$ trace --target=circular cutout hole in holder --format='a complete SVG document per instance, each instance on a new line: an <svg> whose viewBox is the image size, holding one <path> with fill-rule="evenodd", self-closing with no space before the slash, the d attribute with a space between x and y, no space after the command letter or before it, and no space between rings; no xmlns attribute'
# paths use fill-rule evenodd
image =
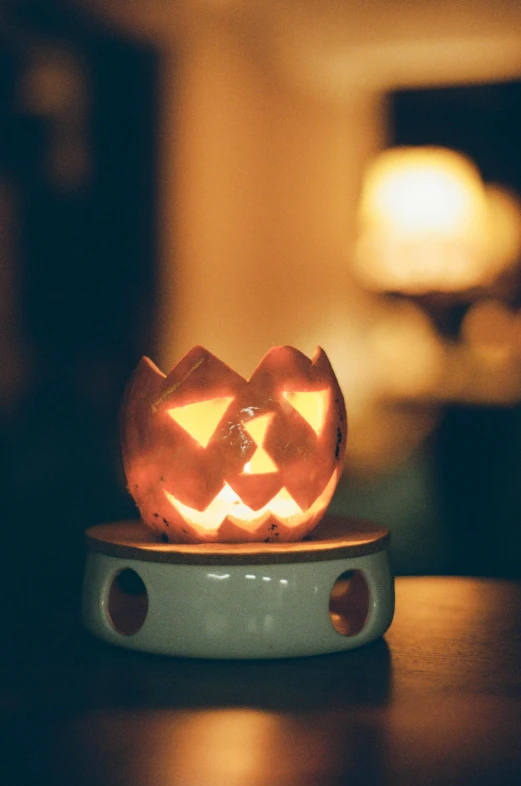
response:
<svg viewBox="0 0 521 786"><path fill-rule="evenodd" d="M148 594L144 583L136 571L126 568L114 576L109 592L108 603L108 612L111 623L117 632L128 636L133 635L139 631L144 623L148 612Z"/></svg>
<svg viewBox="0 0 521 786"><path fill-rule="evenodd" d="M329 615L334 628L340 635L351 636L358 634L363 628L368 617L369 605L369 588L362 572L357 570L348 570L341 574L335 582L330 593L329 606Z"/></svg>

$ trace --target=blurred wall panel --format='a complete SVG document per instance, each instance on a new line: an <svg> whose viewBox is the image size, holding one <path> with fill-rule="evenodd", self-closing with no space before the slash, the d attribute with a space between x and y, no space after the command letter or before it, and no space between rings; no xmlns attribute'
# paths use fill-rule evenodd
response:
<svg viewBox="0 0 521 786"><path fill-rule="evenodd" d="M10 187L0 188L2 237L3 337L2 390L15 386L8 405L0 409L0 431L6 548L11 557L2 576L14 601L10 611L35 609L45 602L50 610L56 602L69 606L78 604L85 528L98 521L132 514L133 507L125 491L120 464L117 417L122 390L140 354L151 351L151 317L155 294L155 89L156 53L152 47L125 40L116 33L73 13L58 13L52 6L29 2L14 6L9 25L0 24L0 59L10 67L2 72L2 130L0 134L0 180ZM10 358L15 358L26 372L18 382ZM10 194L16 198L4 205Z"/></svg>
<svg viewBox="0 0 521 786"><path fill-rule="evenodd" d="M245 374L250 374L262 355L274 344L292 343L308 353L323 342L341 376L344 364L344 338L357 314L363 313L364 296L350 285L346 258L351 249L355 209L363 166L382 142L381 103L376 97L355 95L341 104L289 89L244 43L236 28L216 24L200 32L181 50L178 67L163 75L163 129L162 133L163 221L159 350L165 368L195 343L202 343Z"/></svg>

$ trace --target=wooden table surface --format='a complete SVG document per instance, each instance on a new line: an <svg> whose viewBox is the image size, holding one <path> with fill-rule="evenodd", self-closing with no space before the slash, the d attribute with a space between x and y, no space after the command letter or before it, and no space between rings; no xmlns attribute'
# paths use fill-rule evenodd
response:
<svg viewBox="0 0 521 786"><path fill-rule="evenodd" d="M4 751L0 779L5 786L38 784L116 786L334 786L368 783L394 786L456 784L521 785L521 584L490 580L439 578L398 578L396 618L385 638L360 650L327 656L277 661L223 662L163 658L120 650L90 639L75 618L61 617L30 627L19 626L4 646L1 738Z"/></svg>

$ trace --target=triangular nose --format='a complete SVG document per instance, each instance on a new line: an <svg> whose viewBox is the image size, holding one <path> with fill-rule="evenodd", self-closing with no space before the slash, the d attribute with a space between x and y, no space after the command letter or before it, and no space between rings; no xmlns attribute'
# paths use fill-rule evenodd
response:
<svg viewBox="0 0 521 786"><path fill-rule="evenodd" d="M249 462L245 464L243 472L246 474L265 474L277 472L278 468L269 455L262 447L258 447Z"/></svg>
<svg viewBox="0 0 521 786"><path fill-rule="evenodd" d="M278 468L271 458L262 446L269 426L274 416L273 412L253 419L246 423L244 427L247 432L257 444L257 449L250 460L244 465L243 474L265 474L277 472Z"/></svg>
<svg viewBox="0 0 521 786"><path fill-rule="evenodd" d="M244 424L244 427L247 432L252 438L258 446L262 446L264 442L265 436L269 426L274 416L273 412L268 414L259 416L251 420Z"/></svg>

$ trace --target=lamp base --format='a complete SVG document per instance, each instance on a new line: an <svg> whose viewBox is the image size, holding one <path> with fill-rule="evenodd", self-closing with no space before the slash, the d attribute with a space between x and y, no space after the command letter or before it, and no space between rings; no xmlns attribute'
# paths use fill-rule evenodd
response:
<svg viewBox="0 0 521 786"><path fill-rule="evenodd" d="M118 646L172 656L228 659L293 657L328 653L354 648L378 638L389 628L394 612L394 584L388 560L389 531L366 522L327 516L314 530L310 539L296 543L184 544L157 544L154 533L140 522L123 522L96 526L86 531L87 556L83 596L83 622L93 635Z"/></svg>

